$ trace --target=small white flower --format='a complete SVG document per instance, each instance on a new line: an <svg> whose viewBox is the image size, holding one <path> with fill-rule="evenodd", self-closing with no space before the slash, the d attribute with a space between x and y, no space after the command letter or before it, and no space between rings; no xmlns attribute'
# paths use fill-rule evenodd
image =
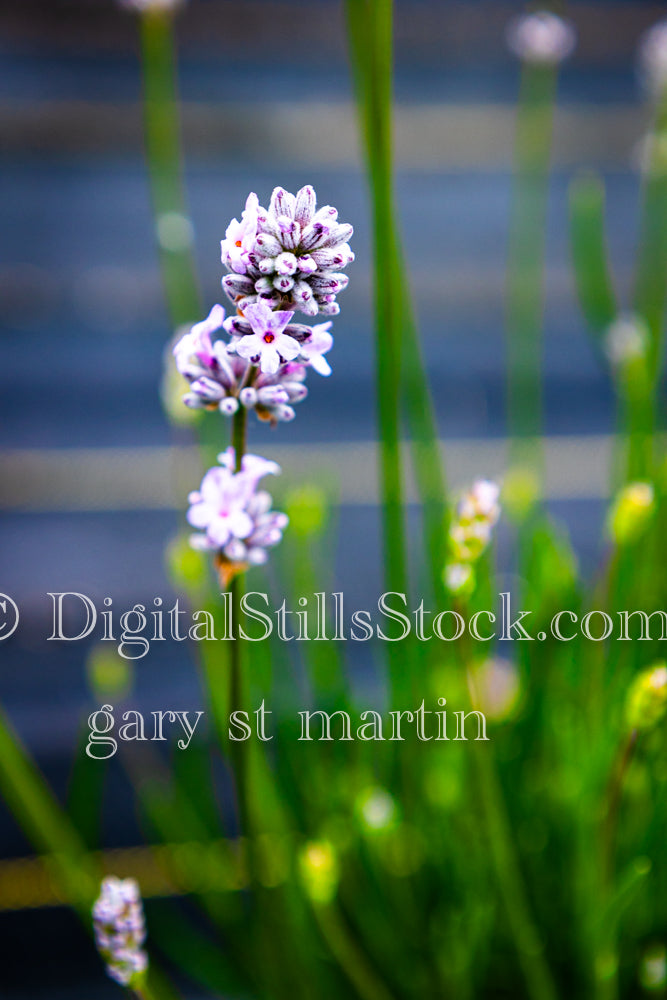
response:
<svg viewBox="0 0 667 1000"><path fill-rule="evenodd" d="M453 593L457 593L463 590L472 579L472 568L466 564L452 564L447 566L445 576L445 580L448 590Z"/></svg>
<svg viewBox="0 0 667 1000"><path fill-rule="evenodd" d="M213 548L222 548L233 538L242 538L248 535L252 529L252 522L245 509L253 490L253 482L249 478L234 474L225 468L212 468L205 474L199 491L195 491L189 495L190 508L187 515L188 521L193 527L205 529L207 539Z"/></svg>
<svg viewBox="0 0 667 1000"><path fill-rule="evenodd" d="M494 657L487 660L478 667L470 677L469 685L479 707L490 720L502 721L510 717L519 704L521 690L520 679L515 665L509 660Z"/></svg>
<svg viewBox="0 0 667 1000"><path fill-rule="evenodd" d="M458 513L459 519L463 521L471 521L475 519L480 519L491 527L496 523L500 515L500 508L498 502L500 491L499 485L492 481L480 479L474 482L469 492L464 495L459 504Z"/></svg>
<svg viewBox="0 0 667 1000"><path fill-rule="evenodd" d="M311 365L320 375L327 376L331 374L332 369L324 356L333 346L333 336L329 333L332 323L330 322L313 326L307 337L300 344L301 357Z"/></svg>
<svg viewBox="0 0 667 1000"><path fill-rule="evenodd" d="M265 302L258 302L245 307L244 316L250 324L254 333L241 337L235 344L236 354L259 366L261 371L270 374L275 374L283 363L296 359L300 352L300 345L295 339L284 332L285 328L293 317L293 313L284 311L273 312Z"/></svg>
<svg viewBox="0 0 667 1000"><path fill-rule="evenodd" d="M635 360L645 356L648 345L648 331L645 324L641 318L631 315L624 315L617 318L608 329L605 341L605 349L611 364L615 367L621 367Z"/></svg>
<svg viewBox="0 0 667 1000"><path fill-rule="evenodd" d="M639 60L640 72L646 86L655 97L661 97L667 83L667 19L655 24L642 35L639 45Z"/></svg>
<svg viewBox="0 0 667 1000"><path fill-rule="evenodd" d="M254 246L257 230L258 199L256 193L249 193L240 223L235 217L227 227L225 239L221 243L221 261L234 272L242 275L246 274L250 263L249 256Z"/></svg>
<svg viewBox="0 0 667 1000"><path fill-rule="evenodd" d="M520 16L511 21L507 29L507 42L511 51L521 59L530 62L548 65L556 65L570 55L576 46L576 31L571 23L548 11L544 11Z"/></svg>

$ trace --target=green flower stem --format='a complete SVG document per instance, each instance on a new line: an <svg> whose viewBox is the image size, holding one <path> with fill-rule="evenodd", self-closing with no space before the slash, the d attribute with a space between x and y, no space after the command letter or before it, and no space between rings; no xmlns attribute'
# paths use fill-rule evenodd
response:
<svg viewBox="0 0 667 1000"><path fill-rule="evenodd" d="M557 994L544 954L542 941L533 920L523 885L523 878L518 860L498 778L488 745L483 744L473 747L472 755L478 789L481 796L487 833L487 840L513 938L530 997L534 1000L556 1000Z"/></svg>
<svg viewBox="0 0 667 1000"><path fill-rule="evenodd" d="M235 782L240 833L248 837L252 834L247 795L247 764L248 750L244 742L229 740L229 751ZM246 702L243 673L243 663L241 639L236 636L230 641L229 709L230 713L244 710ZM230 583L229 590L235 623L239 621L239 604L243 591L242 576L237 576Z"/></svg>
<svg viewBox="0 0 667 1000"><path fill-rule="evenodd" d="M411 437L411 448L419 494L424 508L424 544L429 557L434 597L441 597L446 511L444 500L446 489L443 458L440 451L436 421L414 315L393 195L391 133L393 39L392 34L392 3L388 0L347 0L346 8L350 56L356 87L362 137L373 202L376 257L375 277L379 404L385 402L390 413L380 413L380 428L387 451L383 465L384 498L392 487L394 497L400 497L400 471L398 447L398 407L401 390ZM390 533L396 544L403 538L394 525L385 529L385 539ZM395 366L389 380L386 370L390 360ZM390 507L391 517L397 520L400 512Z"/></svg>
<svg viewBox="0 0 667 1000"><path fill-rule="evenodd" d="M174 327L195 321L200 312L200 297L190 235L191 226L185 200L178 101L175 66L175 47L173 27L173 12L148 9L140 18L144 99L145 148L162 273L171 322Z"/></svg>
<svg viewBox="0 0 667 1000"><path fill-rule="evenodd" d="M625 780L634 756L640 731L633 729L627 736L619 749L606 792L606 804L601 833L601 856L599 864L600 892L603 908L606 912L610 908L613 899L615 880L615 849L619 815ZM608 919L597 923L595 930L596 953L594 971L596 1000L613 1000L618 994L618 947L616 937L616 920Z"/></svg>
<svg viewBox="0 0 667 1000"><path fill-rule="evenodd" d="M251 820L248 804L247 769L248 750L244 742L238 742L229 739L230 756L235 777L239 825L241 832L248 837L252 836ZM242 645L240 637L234 636L230 643L229 712L244 710L246 700L244 687ZM241 472L246 447L247 421L247 411L241 405L233 417L232 440L235 457L235 473ZM239 606L243 591L243 575L239 574L233 578L229 586L234 620L237 625L240 619Z"/></svg>
<svg viewBox="0 0 667 1000"><path fill-rule="evenodd" d="M402 287L404 324L403 337L405 345L403 362L401 368L403 379L403 398L410 435L411 452L418 492L423 508L423 544L430 572L431 585L436 606L445 607L447 595L443 580L443 568L446 563L448 528L447 486L444 461L440 446L437 423L432 396L425 370L420 340L407 281L407 266L400 257L397 263L397 271L393 279Z"/></svg>
<svg viewBox="0 0 667 1000"><path fill-rule="evenodd" d="M180 995L174 989L163 974L152 964L147 973L143 976L140 984L130 986L132 991L140 1000L177 1000Z"/></svg>
<svg viewBox="0 0 667 1000"><path fill-rule="evenodd" d="M621 377L619 391L619 404L621 431L620 442L625 453L625 470L624 481L629 482L647 479L652 481L654 473L654 439L657 416L657 405L656 390L648 374L644 358L635 363L631 362Z"/></svg>
<svg viewBox="0 0 667 1000"><path fill-rule="evenodd" d="M235 473L241 472L243 460L246 450L247 426L247 409L240 405L233 418L232 443L235 454Z"/></svg>
<svg viewBox="0 0 667 1000"><path fill-rule="evenodd" d="M648 325L650 337L650 369L653 380L657 381L662 359L664 314L667 297L667 284L665 280L667 265L667 174L661 147L667 139L667 92L657 104L653 133L653 146L644 183L639 255L636 274L635 309Z"/></svg>
<svg viewBox="0 0 667 1000"><path fill-rule="evenodd" d="M628 387L627 399L629 431L628 478L652 478L655 464L655 432L658 419L658 402L663 354L665 308L667 301L667 283L664 278L667 271L667 176L662 148L667 140L667 93L657 105L654 127L654 142L643 189L640 247L636 274L635 307L637 313L646 323L649 334L649 345L646 377L647 383Z"/></svg>
<svg viewBox="0 0 667 1000"><path fill-rule="evenodd" d="M588 171L573 180L570 185L569 196L570 240L575 282L580 306L594 339L594 345L604 361L604 338L608 328L618 314L618 298L616 293L609 254L605 220L606 194L603 179L596 173Z"/></svg>
<svg viewBox="0 0 667 1000"><path fill-rule="evenodd" d="M543 459L540 435L542 419L542 375L543 278L546 212L555 91L557 76L553 67L525 63L523 70L517 117L515 157L515 182L508 261L506 327L508 363L507 389L509 434L512 440L511 457L514 465L529 467L541 479L543 475Z"/></svg>
<svg viewBox="0 0 667 1000"><path fill-rule="evenodd" d="M312 903L319 928L332 954L356 990L361 1000L393 1000L392 995L368 961L349 931L334 903Z"/></svg>
<svg viewBox="0 0 667 1000"><path fill-rule="evenodd" d="M254 889L256 904L256 938L259 952L263 957L259 963L260 974L266 989L272 988L278 997L295 997L295 990L302 985L294 981L291 969L283 967L282 959L288 948L294 950L294 944L286 939L291 920L285 893L265 889L257 875L261 860L257 852L255 838L263 821L266 810L251 793L250 765L255 749L251 741L234 741L229 739L229 754L235 783L239 829L247 847L246 858L249 883ZM244 674L243 641L240 637L234 637L230 644L229 712L247 710L247 688ZM240 406L233 418L232 439L235 455L235 473L241 471L246 448L247 428L247 410ZM240 622L240 601L244 592L244 574L238 574L231 580L229 588L235 623ZM258 777L259 759L254 759L253 779Z"/></svg>
<svg viewBox="0 0 667 1000"><path fill-rule="evenodd" d="M362 111L362 128L371 192L373 245L375 333L377 366L376 387L380 440L380 480L383 505L383 547L387 589L406 593L407 575L399 417L402 294L400 285L393 280L398 252L395 228L392 168L392 115L393 6L391 0L349 0L346 5L352 58Z"/></svg>
<svg viewBox="0 0 667 1000"><path fill-rule="evenodd" d="M504 903L512 936L531 1000L557 1000L557 992L544 953L543 943L533 919L524 887L524 882L500 783L494 761L490 744L475 742L471 750L474 777L482 808L487 842L500 893ZM467 685L470 692L471 708L477 709L474 676L468 664L466 668ZM472 663L472 649L465 652L465 662ZM468 618L467 607L458 609Z"/></svg>

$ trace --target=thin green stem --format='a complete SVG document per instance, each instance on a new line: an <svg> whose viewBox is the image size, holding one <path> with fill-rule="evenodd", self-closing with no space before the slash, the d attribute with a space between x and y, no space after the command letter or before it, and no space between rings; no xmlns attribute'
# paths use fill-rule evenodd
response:
<svg viewBox="0 0 667 1000"><path fill-rule="evenodd" d="M606 805L601 834L601 856L599 864L599 891L603 911L610 911L605 920L598 921L595 926L595 954L594 977L596 1000L613 1000L618 994L618 953L616 921L611 913L614 894L616 833L625 780L634 755L639 735L638 729L633 729L619 749L606 792Z"/></svg>
<svg viewBox="0 0 667 1000"><path fill-rule="evenodd" d="M402 248L395 205L391 203L390 210L383 213L383 218L392 230L392 242L386 241L387 269L383 276L385 292L397 291L401 299L399 340L401 344L400 372L405 410L409 428L418 489L424 509L424 538L432 569L434 594L437 598L441 587L440 578L443 564L446 508L444 502L446 487L443 458L440 451L433 403L424 364L409 284L407 264ZM373 26L377 19L377 14L371 3L348 0L347 7L348 34L352 69L356 85L358 107L369 176L372 189L376 187L376 161L377 139L374 132L379 112L377 101L378 86L368 52L374 41ZM391 31L385 51L390 60L385 67L389 78L385 82L388 113L391 108Z"/></svg>
<svg viewBox="0 0 667 1000"><path fill-rule="evenodd" d="M474 746L472 755L483 806L487 831L487 840L512 934L531 1000L556 1000L557 994L544 954L543 944L532 917L523 884L523 878L514 845L510 826L503 799L502 792L488 746L484 743Z"/></svg>
<svg viewBox="0 0 667 1000"><path fill-rule="evenodd" d="M653 144L644 181L639 255L637 265L635 297L635 309L648 325L650 337L649 365L652 378L656 382L662 360L663 338L663 325L667 295L665 272L667 268L667 177L665 173L663 148L667 133L667 92L656 107L653 135Z"/></svg>
<svg viewBox="0 0 667 1000"><path fill-rule="evenodd" d="M365 956L345 925L338 910L334 904L316 904L314 910L320 930L332 953L354 987L362 1000L393 1000L391 993L368 962Z"/></svg>
<svg viewBox="0 0 667 1000"><path fill-rule="evenodd" d="M621 748L610 779L606 797L607 806L605 814L602 839L603 851L602 863L604 880L608 885L613 877L615 846L619 814L625 780L636 749L639 733L637 729L633 729L628 736Z"/></svg>
<svg viewBox="0 0 667 1000"><path fill-rule="evenodd" d="M236 412L233 419L232 440L235 456L235 472L237 473L241 471L246 448L247 424L247 412L244 406L240 406Z"/></svg>
<svg viewBox="0 0 667 1000"><path fill-rule="evenodd" d="M59 804L2 710L0 710L0 791L10 809L38 852L47 856L54 875L65 898L80 915L86 925L90 926L90 909L99 885L100 873L90 859L83 842Z"/></svg>
<svg viewBox="0 0 667 1000"><path fill-rule="evenodd" d="M240 602L243 592L243 574L237 574L231 581L229 588L235 632L230 643L229 708L230 713L244 710L245 700L242 647L238 629ZM239 825L241 832L250 837L252 833L248 804L247 785L247 748L244 741L235 741L230 739L229 744L236 789ZM235 473L241 472L246 448L247 412L241 405L233 417L232 439L235 459Z"/></svg>
<svg viewBox="0 0 667 1000"><path fill-rule="evenodd" d="M664 167L664 144L667 139L667 93L657 105L654 127L653 144L643 188L640 248L637 264L635 299L635 311L645 322L648 330L649 340L646 372L642 373L645 380L634 386L630 385L626 401L629 425L628 478L653 478L655 462L655 434L658 421L658 407L663 359L664 323L667 293L667 178Z"/></svg>
<svg viewBox="0 0 667 1000"><path fill-rule="evenodd" d="M229 739L229 749L236 790L239 827L241 833L249 837L251 833L247 793L247 749L245 741L238 741ZM244 711L245 697L243 678L243 664L241 638L236 634L230 643L229 713ZM229 585L234 621L238 622L239 605L243 590L242 585L242 577L236 576Z"/></svg>
<svg viewBox="0 0 667 1000"><path fill-rule="evenodd" d="M423 509L423 534L424 550L430 573L431 585L436 604L443 607L446 598L443 575L447 546L447 489L444 462L441 452L435 410L423 358L420 340L408 285L407 266L399 250L398 267L393 279L400 284L403 292L404 338L404 358L402 366L404 404L411 440L411 449L418 491Z"/></svg>
<svg viewBox="0 0 667 1000"><path fill-rule="evenodd" d="M391 98L392 36L392 2L377 0L373 7L376 15L371 33L373 41L370 54L373 77L371 115L372 129L369 139L374 151L374 164L372 172L375 326L377 365L377 381L376 386L381 442L381 469L382 491L385 503L384 549L388 588L405 592L407 584L403 514L403 492L400 447L399 402L399 376L401 360L401 345L398 324L400 313L399 290L387 279L397 252L395 233L391 224L393 199Z"/></svg>
<svg viewBox="0 0 667 1000"><path fill-rule="evenodd" d="M171 321L175 327L195 320L200 312L198 283L192 249L192 228L185 202L178 99L175 66L175 48L172 12L148 10L140 17L144 100L145 148L162 273Z"/></svg>
<svg viewBox="0 0 667 1000"><path fill-rule="evenodd" d="M542 350L543 282L546 210L556 76L554 68L530 64L524 66L518 107L515 155L515 185L509 249L506 323L508 362L508 420L513 464L529 467L541 479L543 459L540 440L542 416Z"/></svg>
<svg viewBox="0 0 667 1000"><path fill-rule="evenodd" d="M358 90L362 133L371 193L377 408L380 443L380 490L382 502L382 538L386 590L407 594L408 585L399 409L402 354L403 289L396 279L399 259L398 239L394 221L392 124L393 0L347 0L346 6L352 65ZM394 697L400 700L408 693L406 672L398 649L390 648L388 654L391 686Z"/></svg>
<svg viewBox="0 0 667 1000"><path fill-rule="evenodd" d="M179 995L174 989L165 976L155 965L151 964L148 972L144 975L140 984L130 986L132 991L140 1000L177 1000Z"/></svg>
<svg viewBox="0 0 667 1000"><path fill-rule="evenodd" d="M534 1000L556 1000L557 993L545 955L542 940L533 918L524 886L524 881L500 782L489 743L483 742L479 745L475 742L472 749L472 760L477 789L481 803L488 844L500 893L504 903L511 932L530 997ZM477 709L474 676L469 665L466 669L467 684L473 709ZM471 664L473 657L468 650L467 661Z"/></svg>

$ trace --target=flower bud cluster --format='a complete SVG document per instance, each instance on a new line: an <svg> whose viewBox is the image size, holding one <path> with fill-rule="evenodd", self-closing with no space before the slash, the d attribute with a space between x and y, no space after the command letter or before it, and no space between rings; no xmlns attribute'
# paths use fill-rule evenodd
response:
<svg viewBox="0 0 667 1000"><path fill-rule="evenodd" d="M629 690L626 706L626 714L630 729L650 730L660 723L667 712L667 665L661 662L640 673L634 681Z"/></svg>
<svg viewBox="0 0 667 1000"><path fill-rule="evenodd" d="M279 314L271 313L264 304L249 308L254 326L247 318L231 317L226 320L224 309L219 305L214 306L206 320L197 324L177 342L173 350L177 368L191 385L182 400L190 408L216 410L231 417L241 406L254 411L259 419L274 423L292 420L295 414L293 406L308 396L305 381L308 366L326 376L331 370L324 356L334 342L325 323L312 328L290 323L284 324L281 333L274 333L280 325ZM223 328L230 334L230 341L213 340L212 335Z"/></svg>
<svg viewBox="0 0 667 1000"><path fill-rule="evenodd" d="M146 936L142 903L138 883L130 878L122 880L110 875L102 881L100 894L93 907L93 923L96 945L106 964L108 975L119 984L130 985L136 977L144 973L148 966L148 957L142 946Z"/></svg>
<svg viewBox="0 0 667 1000"><path fill-rule="evenodd" d="M449 590L455 593L468 589L474 580L474 566L491 541L492 531L500 516L500 507L498 501L500 489L496 483L486 480L477 480L460 501L450 527L449 538L450 556L445 571L445 581Z"/></svg>
<svg viewBox="0 0 667 1000"><path fill-rule="evenodd" d="M340 272L355 259L348 242L354 230L351 225L338 223L336 209L328 205L316 211L316 195L312 186L305 186L294 195L279 187L273 190L268 210L260 206L256 194L250 193L240 222L232 219L221 245L221 260L231 273L223 278L223 288L236 306L244 312L248 304L262 299L274 310L299 310L310 316L338 314L337 294L348 286L348 278Z"/></svg>

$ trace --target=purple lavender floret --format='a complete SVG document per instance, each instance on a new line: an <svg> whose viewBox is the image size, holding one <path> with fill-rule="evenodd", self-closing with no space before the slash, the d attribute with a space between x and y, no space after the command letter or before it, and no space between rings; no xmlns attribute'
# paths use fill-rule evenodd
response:
<svg viewBox="0 0 667 1000"><path fill-rule="evenodd" d="M292 311L272 311L264 301L259 301L244 308L244 316L251 328L249 333L242 336L234 341L233 348L238 355L258 367L263 373L274 375L282 365L297 358L300 353L299 341L287 332L286 328L293 316Z"/></svg>
<svg viewBox="0 0 667 1000"><path fill-rule="evenodd" d="M190 384L183 400L186 405L195 409L217 410L231 417L241 406L254 410L260 420L276 423L292 420L295 414L293 406L306 398L308 391L304 383L309 366L324 376L330 374L331 368L323 355L331 349L334 340L329 332L330 322L311 327L284 321L293 314L272 313L263 302L249 307L245 317L234 316L226 319L222 306L215 305L205 320L195 325L178 341L173 350L177 368ZM231 338L230 344L212 338L223 326Z"/></svg>
<svg viewBox="0 0 667 1000"><path fill-rule="evenodd" d="M148 956L142 947L146 936L143 910L139 887L136 881L130 878L121 880L110 875L102 881L100 895L92 908L93 926L97 948L105 962L108 975L120 985L129 985L136 976L145 972L148 966Z"/></svg>
<svg viewBox="0 0 667 1000"><path fill-rule="evenodd" d="M340 272L355 259L348 242L353 233L352 225L338 223L336 209L328 205L316 211L316 195L312 186L305 186L294 195L279 187L274 189L268 210L258 204L257 196L251 192L240 223L233 220L221 245L222 262L232 272L223 278L222 286L233 303L244 313L247 306L260 300L266 302L271 310L299 310L307 315L336 315L340 311L335 297L348 285L348 277Z"/></svg>
<svg viewBox="0 0 667 1000"><path fill-rule="evenodd" d="M289 518L284 513L271 510L272 498L267 492L258 489L259 480L266 474L277 474L281 471L278 465L259 456L244 455L240 472L235 472L235 455L233 447L218 455L220 465L208 470L198 491L191 492L189 499L188 522L202 532L191 536L190 542L193 548L216 553L216 564L225 587L234 575L249 566L264 564L268 558L268 550L280 542Z"/></svg>

